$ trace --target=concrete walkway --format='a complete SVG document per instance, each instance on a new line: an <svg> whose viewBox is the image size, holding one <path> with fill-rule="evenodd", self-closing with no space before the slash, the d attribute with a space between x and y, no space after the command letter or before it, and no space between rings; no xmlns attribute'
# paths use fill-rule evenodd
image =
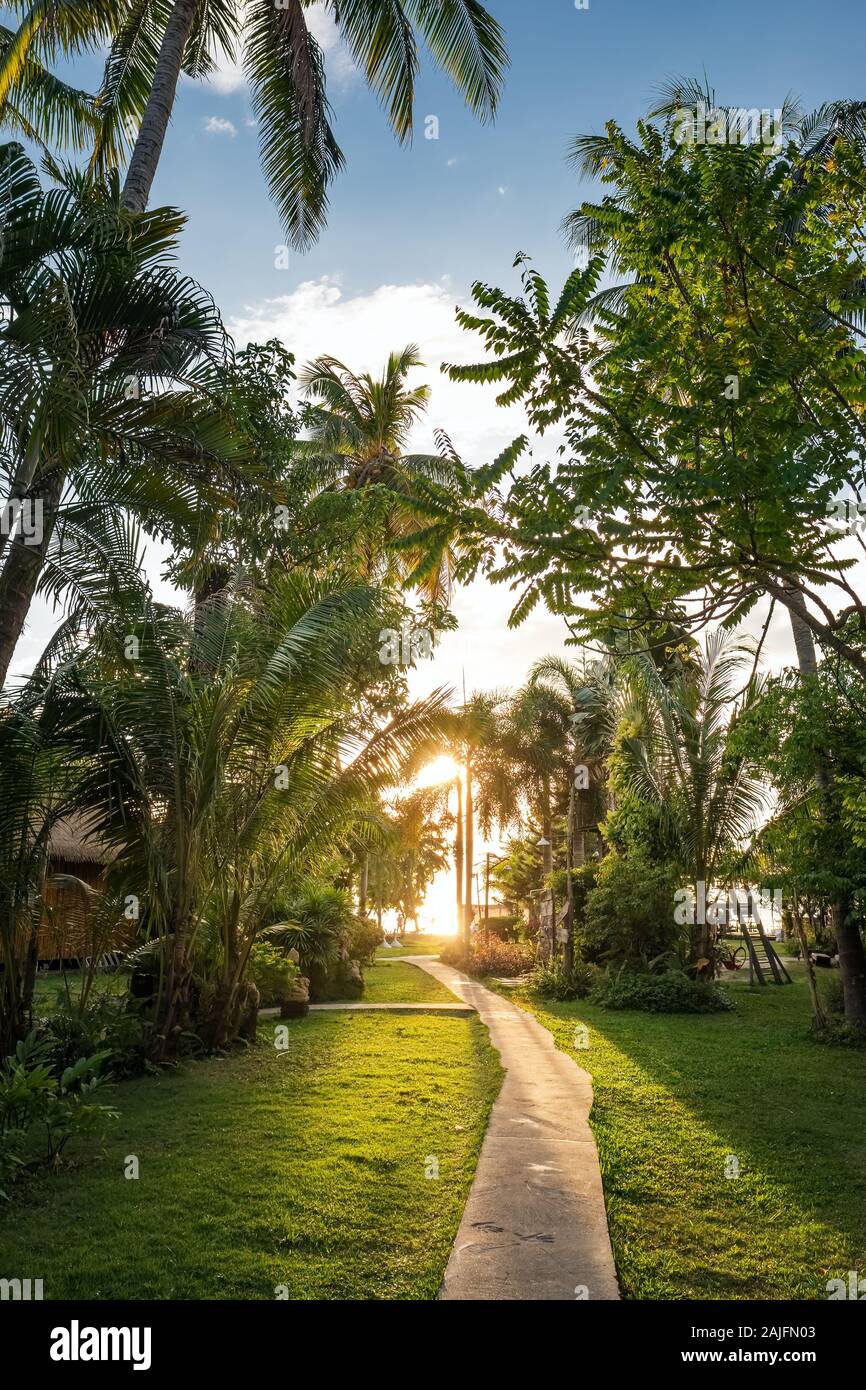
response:
<svg viewBox="0 0 866 1390"><path fill-rule="evenodd" d="M420 1013L430 1015L470 1017L475 1013L475 1009L470 1005L458 1002L451 1003L446 1001L432 1002L368 1002L360 1000L357 1001L341 1001L309 1004L309 1012L330 1011L386 1012L392 1013L405 1014ZM278 1016L281 1011L279 1007L259 1009L259 1016Z"/></svg>
<svg viewBox="0 0 866 1390"><path fill-rule="evenodd" d="M617 1300L619 1295L608 1231L596 1145L587 1121L593 1096L590 1075L556 1047L550 1032L525 1011L433 957L413 956L404 958L436 978L480 1015L507 1072L493 1109L475 1175L439 1295L442 1300Z"/></svg>

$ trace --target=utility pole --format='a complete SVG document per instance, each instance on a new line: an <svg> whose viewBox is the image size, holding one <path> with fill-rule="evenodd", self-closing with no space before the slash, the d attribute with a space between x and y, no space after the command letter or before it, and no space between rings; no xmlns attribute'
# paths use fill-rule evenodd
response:
<svg viewBox="0 0 866 1390"><path fill-rule="evenodd" d="M489 923L489 896L491 851L486 851L485 874L485 906L484 915L485 931Z"/></svg>

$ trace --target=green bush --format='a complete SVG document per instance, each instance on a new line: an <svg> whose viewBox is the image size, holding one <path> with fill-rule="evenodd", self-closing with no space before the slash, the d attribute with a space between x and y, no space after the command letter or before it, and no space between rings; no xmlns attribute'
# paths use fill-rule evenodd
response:
<svg viewBox="0 0 866 1390"><path fill-rule="evenodd" d="M700 1013L724 1011L733 1008L730 998L724 989L709 982L695 980L680 970L668 970L658 974L653 974L622 970L616 974L607 973L598 977L591 991L592 1001L612 1010L632 1010L656 1013Z"/></svg>
<svg viewBox="0 0 866 1390"><path fill-rule="evenodd" d="M154 1069L147 1059L150 1024L143 1019L135 1000L111 995L96 995L82 1008L76 1003L70 1004L61 996L53 1012L39 1019L39 1036L46 1044L46 1056L52 1067L59 1073L76 1063L79 1058L99 1055L108 1059L113 1078L130 1077Z"/></svg>
<svg viewBox="0 0 866 1390"><path fill-rule="evenodd" d="M281 1004L291 993L300 973L298 966L278 947L268 942L257 942L251 949L246 975L255 984L259 991L261 1007L271 1007Z"/></svg>
<svg viewBox="0 0 866 1390"><path fill-rule="evenodd" d="M346 938L347 947L350 958L359 961L362 966L373 964L377 950L384 940L384 932L373 919L357 918L347 931Z"/></svg>
<svg viewBox="0 0 866 1390"><path fill-rule="evenodd" d="M675 866L654 864L639 854L622 855L612 852L598 865L595 885L588 894L582 929L576 924L575 939L583 959L628 966L637 971L647 968L654 961L677 952L683 943L683 928L674 921L674 894L680 878Z"/></svg>
<svg viewBox="0 0 866 1390"><path fill-rule="evenodd" d="M442 950L440 958L446 963L454 966L475 977L498 976L512 978L526 973L533 965L533 950L527 944L503 942L494 936L487 934L474 938L468 958L461 945L448 946Z"/></svg>
<svg viewBox="0 0 866 1390"><path fill-rule="evenodd" d="M840 1020L844 1018L844 993L841 972L834 970L828 971L816 971L820 999L826 1012L830 1015Z"/></svg>
<svg viewBox="0 0 866 1390"><path fill-rule="evenodd" d="M589 995L597 974L597 967L584 962L575 962L569 971L560 958L542 965L538 965L533 972L528 986L531 992L544 998L565 1001L584 998Z"/></svg>
<svg viewBox="0 0 866 1390"><path fill-rule="evenodd" d="M118 1117L115 1110L92 1102L91 1097L103 1080L100 1070L107 1058L107 1053L82 1057L58 1075L52 1065L50 1039L42 1038L36 1029L18 1043L14 1054L7 1057L0 1068L0 1197L7 1198L11 1182L27 1165L27 1161L57 1164L69 1140L75 1136L93 1131L103 1119ZM41 1151L35 1148L40 1140L42 1145Z"/></svg>

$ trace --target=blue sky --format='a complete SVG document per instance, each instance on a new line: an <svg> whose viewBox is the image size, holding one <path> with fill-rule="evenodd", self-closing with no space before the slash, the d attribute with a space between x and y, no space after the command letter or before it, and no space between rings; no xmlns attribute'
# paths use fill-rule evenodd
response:
<svg viewBox="0 0 866 1390"><path fill-rule="evenodd" d="M348 165L334 189L328 229L313 252L294 261L288 279L340 274L347 293L366 292L385 282L449 277L461 294L473 279L506 273L516 250L528 250L554 275L568 269L557 227L582 192L562 156L572 133L600 130L611 116L630 128L651 102L658 83L671 73L708 74L722 99L735 105L776 107L792 91L809 107L830 97L862 95L866 9L860 0L797 0L784 6L746 0L589 0L589 10L577 11L572 0L489 0L489 6L506 28L513 62L499 116L492 127L476 123L446 80L426 64L417 92L418 132L411 148L398 148L374 99L359 78L346 78L344 62L330 52L337 133ZM258 167L255 131L243 124L250 113L246 93L184 84L153 196L179 205L190 213L183 258L230 314L258 296L284 293L286 274L273 268L273 247L283 240ZM202 127L209 116L233 122L237 136L207 134ZM440 140L423 139L423 116L439 116Z"/></svg>

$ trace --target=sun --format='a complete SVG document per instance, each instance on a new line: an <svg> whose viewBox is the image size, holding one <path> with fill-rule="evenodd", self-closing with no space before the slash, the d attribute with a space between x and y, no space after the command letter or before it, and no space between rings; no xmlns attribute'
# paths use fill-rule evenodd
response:
<svg viewBox="0 0 866 1390"><path fill-rule="evenodd" d="M424 766L419 772L414 784L417 791L431 788L455 781L461 774L460 765L451 757L447 755L441 755Z"/></svg>

